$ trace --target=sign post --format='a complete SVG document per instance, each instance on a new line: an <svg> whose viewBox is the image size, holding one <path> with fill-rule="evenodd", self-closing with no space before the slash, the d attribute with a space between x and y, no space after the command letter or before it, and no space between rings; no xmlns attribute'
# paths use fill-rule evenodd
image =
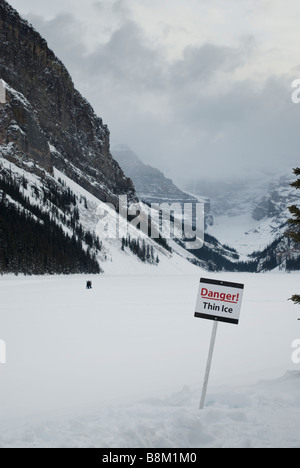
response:
<svg viewBox="0 0 300 468"><path fill-rule="evenodd" d="M204 408L207 390L210 373L213 355L218 326L218 322L216 320L213 325L213 328L211 342L210 347L207 364L204 382L201 398L200 407L199 409L201 410Z"/></svg>
<svg viewBox="0 0 300 468"><path fill-rule="evenodd" d="M195 313L195 317L214 321L209 353L207 363L203 387L200 405L200 411L204 408L210 373L216 337L218 326L218 322L222 322L234 324L238 325L240 315L244 286L243 284L220 281L209 279L201 278Z"/></svg>

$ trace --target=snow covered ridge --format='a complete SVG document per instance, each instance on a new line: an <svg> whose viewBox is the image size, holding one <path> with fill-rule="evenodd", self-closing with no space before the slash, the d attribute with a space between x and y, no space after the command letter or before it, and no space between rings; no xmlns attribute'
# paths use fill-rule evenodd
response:
<svg viewBox="0 0 300 468"><path fill-rule="evenodd" d="M47 274L72 273L100 273L100 267L97 258L97 253L101 251L101 244L99 239L80 225L77 204L84 201L79 200L65 187L56 185L51 177L44 175L42 180L35 175L27 173L3 160L0 165L0 221L1 225L0 268L1 273Z"/></svg>
<svg viewBox="0 0 300 468"><path fill-rule="evenodd" d="M102 267L105 272L119 272L128 271L131 267L135 272L137 268L144 272L146 267L159 266L159 271L171 271L179 266L191 271L195 268L191 265L184 266L186 259L191 259L193 256L182 249L174 242L172 237L167 241L167 234L170 230L170 218L166 216L161 224L152 222L152 226L154 233L153 238L149 237L148 226L149 207L141 202L137 204L130 204L126 198L121 196L122 207L119 214L116 210L115 206L102 201L70 179L58 169L54 168L54 179L61 181L75 193L78 198L83 197L86 201L87 206L79 205L79 215L81 223L102 240ZM128 221L129 213L134 217L132 222ZM141 222L141 228L136 227Z"/></svg>
<svg viewBox="0 0 300 468"><path fill-rule="evenodd" d="M49 221L71 240L81 244L83 251L93 258L93 262L101 266L101 271L125 271L139 267L143 270L143 266L158 267L160 271L164 271L170 261L167 272L184 263L186 257L174 243L175 251L171 255L171 249L163 238L151 239L134 225L117 214L114 207L104 203L70 179L58 170L54 168L54 177L46 173L31 162L22 161L22 168L9 161L5 158L0 158L0 199L2 211L13 210L44 228ZM9 259L10 266L8 271L3 267L7 264L3 259L9 254L0 248L0 270L4 272L15 272L31 274L55 273L68 273L66 269L59 267L59 272L52 266L43 267L35 262L32 267L28 264L27 257L24 261ZM10 151L14 152L13 145L9 151L7 147L0 147L0 153L10 158ZM116 237L116 222L120 233L126 237ZM140 205L139 209L146 213L148 206ZM167 220L162 227L167 230ZM34 241L34 232L30 243ZM77 272L73 268L70 272ZM10 219L16 214L12 213ZM24 242L20 237L19 241Z"/></svg>
<svg viewBox="0 0 300 468"><path fill-rule="evenodd" d="M154 213L148 205L142 203L131 205L125 198L119 214L113 205L103 203L99 199L70 179L54 167L54 177L48 174L31 161L22 160L22 169L5 158L14 159L14 143L8 145L0 148L0 152L5 157L1 159L1 164L6 173L7 181L11 174L22 189L22 197L28 200L25 205L14 199L10 194L6 194L6 201L39 223L44 224L40 216L35 213L37 209L45 216L50 215L51 219L71 239L75 233L77 238L82 240L83 249L95 256L103 271L126 271L130 267L136 268L136 261L155 266L161 266L161 262L171 260L170 267L188 260L199 267L216 269L211 261L212 255L222 254L219 263L225 259L224 267L233 270L240 268L246 271L252 264L238 264L239 257L233 249L225 248L214 239L206 235L205 244L202 249L188 252L186 248L192 242L184 242L187 236L187 230L191 229L191 236L196 235L191 226L191 212L185 212L179 203L172 214L172 206L154 204ZM253 260L253 271L273 269L284 260L286 248L277 244ZM199 256L199 260L195 257L194 252ZM54 152L56 148L52 147L50 151ZM62 198L68 201L66 206ZM141 230L136 226L141 223ZM112 262L116 263L112 269ZM184 240L180 240L184 234ZM295 269L291 263L291 269ZM63 206L59 201L63 201ZM199 235L198 240L202 240Z"/></svg>

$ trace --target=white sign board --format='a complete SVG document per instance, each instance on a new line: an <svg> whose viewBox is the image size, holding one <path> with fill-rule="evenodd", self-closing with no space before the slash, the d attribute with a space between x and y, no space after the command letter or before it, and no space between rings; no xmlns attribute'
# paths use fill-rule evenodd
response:
<svg viewBox="0 0 300 468"><path fill-rule="evenodd" d="M216 321L229 323L237 325L239 322L244 286L243 284L220 281L209 279L201 278L196 308L195 317Z"/></svg>

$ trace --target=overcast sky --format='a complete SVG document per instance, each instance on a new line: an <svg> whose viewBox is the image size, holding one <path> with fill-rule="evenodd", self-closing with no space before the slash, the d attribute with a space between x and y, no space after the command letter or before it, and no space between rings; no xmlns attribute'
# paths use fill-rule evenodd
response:
<svg viewBox="0 0 300 468"><path fill-rule="evenodd" d="M283 172L300 164L300 105L292 104L292 81L300 76L299 33L300 0L52 0L48 2L37 0L9 0L10 4L32 23L68 68L77 87L109 126L113 141L126 144L135 151L143 161L158 167L177 180L181 177L223 177L261 173L266 171Z"/></svg>

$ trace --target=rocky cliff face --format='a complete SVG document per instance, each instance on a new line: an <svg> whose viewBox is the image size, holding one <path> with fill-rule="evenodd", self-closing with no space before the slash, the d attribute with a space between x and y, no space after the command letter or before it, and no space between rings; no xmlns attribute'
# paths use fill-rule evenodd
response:
<svg viewBox="0 0 300 468"><path fill-rule="evenodd" d="M199 196L197 198L181 190L159 170L143 163L131 149L124 145L116 145L112 147L112 154L125 172L132 180L136 189L139 198L148 204L162 203L175 204L190 204L194 205L199 202L204 203L205 213L205 227L214 225L214 219L210 211L210 201L208 198Z"/></svg>
<svg viewBox="0 0 300 468"><path fill-rule="evenodd" d="M182 191L169 179L159 170L143 163L131 149L124 145L115 145L112 149L112 153L123 169L133 181L137 192L140 198L148 203L160 203L164 202L173 203L193 203L198 202L196 198L187 194Z"/></svg>
<svg viewBox="0 0 300 468"><path fill-rule="evenodd" d="M259 221L263 220L265 218L276 218L286 220L289 216L288 207L298 202L299 198L295 190L290 185L293 177L292 175L288 175L281 178L269 188L268 192L262 197L255 201L252 208L252 216L254 220Z"/></svg>
<svg viewBox="0 0 300 468"><path fill-rule="evenodd" d="M47 139L39 124L37 117L30 103L25 99L23 95L17 92L5 83L2 84L5 91L6 104L0 106L0 120L1 124L0 129L0 149L1 155L12 162L30 167L30 163L36 165L50 173L52 172L52 157Z"/></svg>
<svg viewBox="0 0 300 468"><path fill-rule="evenodd" d="M0 144L2 156L12 158L18 165L23 161L31 161L50 173L54 166L103 201L117 204L117 196L126 193L131 201L136 198L134 187L130 179L126 178L122 170L110 153L110 136L108 128L95 114L91 106L75 89L69 73L60 61L48 47L46 41L3 0L0 0L0 76L7 84L7 104L1 106L0 117Z"/></svg>

